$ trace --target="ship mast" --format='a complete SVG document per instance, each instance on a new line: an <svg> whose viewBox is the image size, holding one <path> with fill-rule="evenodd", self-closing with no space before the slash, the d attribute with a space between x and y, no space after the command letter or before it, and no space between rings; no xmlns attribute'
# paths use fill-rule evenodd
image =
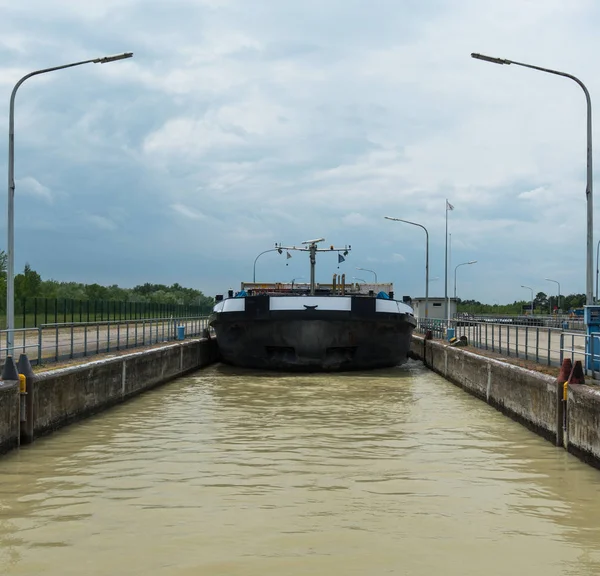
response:
<svg viewBox="0 0 600 576"><path fill-rule="evenodd" d="M322 238L302 242L306 247L303 248L294 246L290 247L286 247L276 243L276 249L287 250L308 251L310 260L310 295L315 295L315 289L316 285L315 278L316 252L342 252L343 252L346 256L351 249L350 245L340 248L336 248L332 245L328 248L318 248L318 243L326 241Z"/></svg>

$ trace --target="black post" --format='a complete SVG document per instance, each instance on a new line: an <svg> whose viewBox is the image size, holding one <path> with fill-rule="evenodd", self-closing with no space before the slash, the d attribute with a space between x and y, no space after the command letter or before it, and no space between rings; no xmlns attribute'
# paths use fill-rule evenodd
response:
<svg viewBox="0 0 600 576"><path fill-rule="evenodd" d="M37 298L38 297L34 298L34 326L36 327L38 326L37 319Z"/></svg>
<svg viewBox="0 0 600 576"><path fill-rule="evenodd" d="M48 322L48 298L45 298L44 301L44 323L47 324Z"/></svg>
<svg viewBox="0 0 600 576"><path fill-rule="evenodd" d="M54 301L54 323L57 324L58 322L58 298L55 298Z"/></svg>

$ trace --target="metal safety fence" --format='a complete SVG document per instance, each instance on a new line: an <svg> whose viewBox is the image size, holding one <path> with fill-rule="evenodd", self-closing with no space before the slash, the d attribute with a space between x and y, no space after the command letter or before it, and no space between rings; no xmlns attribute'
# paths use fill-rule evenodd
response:
<svg viewBox="0 0 600 576"><path fill-rule="evenodd" d="M584 332L559 328L472 321L452 320L448 323L443 320L432 320L418 319L417 332L424 334L429 330L434 338L443 339L453 336L460 340L463 336L469 345L479 349L494 352L504 356L517 358L549 366L560 366L564 358L569 357L574 362L580 359L586 373L595 378L600 369L600 336L591 337Z"/></svg>
<svg viewBox="0 0 600 576"><path fill-rule="evenodd" d="M15 298L14 321L17 328L37 327L42 324L73 323L92 323L97 322L135 320L175 317L195 317L209 315L212 309L211 303L203 305L105 300L82 300L62 298L37 298ZM5 326L5 312L0 301L0 322Z"/></svg>
<svg viewBox="0 0 600 576"><path fill-rule="evenodd" d="M54 363L72 359L119 351L192 337L208 336L210 332L208 316L156 318L118 321L57 323L43 324L34 328L22 328L14 330L14 357L26 352L32 365ZM0 333L0 364L3 364L9 352L7 339L8 331L3 329Z"/></svg>

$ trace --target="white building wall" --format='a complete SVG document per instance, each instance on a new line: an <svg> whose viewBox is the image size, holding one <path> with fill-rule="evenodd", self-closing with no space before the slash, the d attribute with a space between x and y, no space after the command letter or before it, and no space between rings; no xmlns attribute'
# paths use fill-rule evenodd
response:
<svg viewBox="0 0 600 576"><path fill-rule="evenodd" d="M446 299L442 298L429 298L428 305L428 313L427 317L431 319L445 320L448 316L447 315ZM412 305L416 317L424 319L426 317L425 310L425 298L414 298L412 301ZM457 303L453 298L449 298L449 304L450 318L453 318L457 310Z"/></svg>

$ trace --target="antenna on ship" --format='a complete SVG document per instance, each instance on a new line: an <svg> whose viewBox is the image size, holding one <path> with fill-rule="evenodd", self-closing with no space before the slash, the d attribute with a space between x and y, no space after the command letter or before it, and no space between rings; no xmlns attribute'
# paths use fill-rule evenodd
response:
<svg viewBox="0 0 600 576"><path fill-rule="evenodd" d="M337 251L339 256L339 252L343 252L345 257L351 249L351 245L347 245L343 248L336 248L332 245L328 248L318 248L318 243L325 241L325 238L317 238L319 239L309 240L301 243L307 247L299 248L295 246L291 247L285 247L280 244L276 244L277 249L308 251L310 255L310 263L311 267L310 274L310 295L314 296L316 286L315 279L315 275L316 253L328 251L329 252Z"/></svg>
<svg viewBox="0 0 600 576"><path fill-rule="evenodd" d="M308 245L310 257L310 295L315 296L315 268L316 260L317 244L320 242L324 242L325 240L323 237L318 239L301 242L305 245Z"/></svg>

